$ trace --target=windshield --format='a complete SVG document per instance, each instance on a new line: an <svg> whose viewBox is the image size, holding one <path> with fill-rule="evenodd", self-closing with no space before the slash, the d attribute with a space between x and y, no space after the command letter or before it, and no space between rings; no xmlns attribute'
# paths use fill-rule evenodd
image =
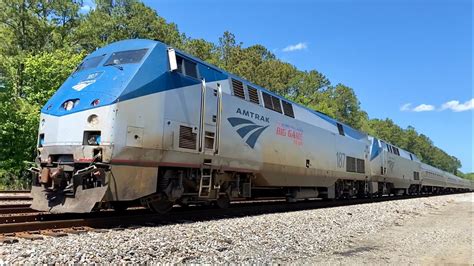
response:
<svg viewBox="0 0 474 266"><path fill-rule="evenodd" d="M143 57L146 53L148 49L142 49L138 50L133 50L117 52L113 53L105 63L104 66L125 64L136 63L140 62Z"/></svg>
<svg viewBox="0 0 474 266"><path fill-rule="evenodd" d="M81 71L83 70L97 67L102 60L104 58L105 54L104 55L88 58L86 59L77 67L76 72Z"/></svg>

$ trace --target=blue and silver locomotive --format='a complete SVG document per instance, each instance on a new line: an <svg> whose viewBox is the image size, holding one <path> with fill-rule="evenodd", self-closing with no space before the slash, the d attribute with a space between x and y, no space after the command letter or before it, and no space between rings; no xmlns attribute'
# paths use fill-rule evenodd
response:
<svg viewBox="0 0 474 266"><path fill-rule="evenodd" d="M113 43L89 54L41 110L38 143L38 166L35 170L32 208L52 212L88 212L102 208L124 209L132 205L142 205L158 212L166 212L175 204L191 204L214 203L225 208L231 201L270 196L282 196L291 201L310 198L334 198L396 193L413 193L471 189L469 182L422 164L414 155L352 128L321 113L305 108L267 90L157 41L135 39Z"/></svg>

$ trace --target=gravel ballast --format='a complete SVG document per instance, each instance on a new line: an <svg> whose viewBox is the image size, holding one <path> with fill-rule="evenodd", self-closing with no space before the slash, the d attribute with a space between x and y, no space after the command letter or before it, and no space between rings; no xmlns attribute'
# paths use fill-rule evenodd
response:
<svg viewBox="0 0 474 266"><path fill-rule="evenodd" d="M108 230L104 232L90 232L78 235L69 235L65 237L47 237L43 240L35 241L20 239L18 243L10 244L0 244L0 263L83 263L102 262L112 263L129 262L208 263L238 262L255 263L270 263L303 261L310 262L312 258L334 254L353 244L355 238L379 232L393 226L401 226L407 221L447 208L455 202L473 198L473 193L410 199L330 208L270 214L210 221L175 224L120 230Z"/></svg>

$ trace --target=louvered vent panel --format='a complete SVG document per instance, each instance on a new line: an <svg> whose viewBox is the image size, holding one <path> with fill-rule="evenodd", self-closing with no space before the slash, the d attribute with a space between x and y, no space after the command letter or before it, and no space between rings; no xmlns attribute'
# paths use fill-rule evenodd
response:
<svg viewBox="0 0 474 266"><path fill-rule="evenodd" d="M280 99L274 96L270 96L272 97L273 109L275 111L276 111L280 113L282 113L281 105L280 103Z"/></svg>
<svg viewBox="0 0 474 266"><path fill-rule="evenodd" d="M245 99L245 96L243 87L243 83L237 80L233 79L232 80L232 85L234 93L234 95L240 98Z"/></svg>
<svg viewBox="0 0 474 266"><path fill-rule="evenodd" d="M272 100L270 95L264 92L262 92L262 94L264 105L267 108L273 110Z"/></svg>
<svg viewBox="0 0 474 266"><path fill-rule="evenodd" d="M365 161L361 159L357 159L357 172L360 173L365 173Z"/></svg>
<svg viewBox="0 0 474 266"><path fill-rule="evenodd" d="M419 176L419 172L414 172L414 180L419 180L420 179Z"/></svg>
<svg viewBox="0 0 474 266"><path fill-rule="evenodd" d="M250 86L247 86L248 90L249 98L250 101L254 103L259 104L259 100L258 93L257 89L254 88Z"/></svg>
<svg viewBox="0 0 474 266"><path fill-rule="evenodd" d="M284 101L282 101L282 103L284 114L290 117L293 117L294 119L294 114L292 106L292 104L288 102Z"/></svg>
<svg viewBox="0 0 474 266"><path fill-rule="evenodd" d="M192 127L180 126L179 135L179 146L180 148L191 149L195 150L196 146L197 134L192 132Z"/></svg>
<svg viewBox="0 0 474 266"><path fill-rule="evenodd" d="M346 171L349 172L356 172L356 159L352 157L347 156L346 159Z"/></svg>

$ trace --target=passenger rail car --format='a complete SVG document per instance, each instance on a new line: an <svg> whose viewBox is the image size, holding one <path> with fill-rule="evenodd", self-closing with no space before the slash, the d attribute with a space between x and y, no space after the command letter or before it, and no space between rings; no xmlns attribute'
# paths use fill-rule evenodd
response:
<svg viewBox="0 0 474 266"><path fill-rule="evenodd" d="M391 153L386 143L369 136L321 113L305 108L267 90L157 41L135 39L113 43L89 54L41 110L38 144L38 167L31 169L35 174L33 190L33 209L55 212L87 212L105 207L123 209L132 204L142 204L157 212L166 212L175 204L215 203L221 207L227 207L230 201L269 196L285 196L291 201L317 197L332 198L386 194L402 191L406 193L419 192L424 185L456 190L467 189L455 177L439 182L430 177L414 155L399 149L396 154Z"/></svg>

